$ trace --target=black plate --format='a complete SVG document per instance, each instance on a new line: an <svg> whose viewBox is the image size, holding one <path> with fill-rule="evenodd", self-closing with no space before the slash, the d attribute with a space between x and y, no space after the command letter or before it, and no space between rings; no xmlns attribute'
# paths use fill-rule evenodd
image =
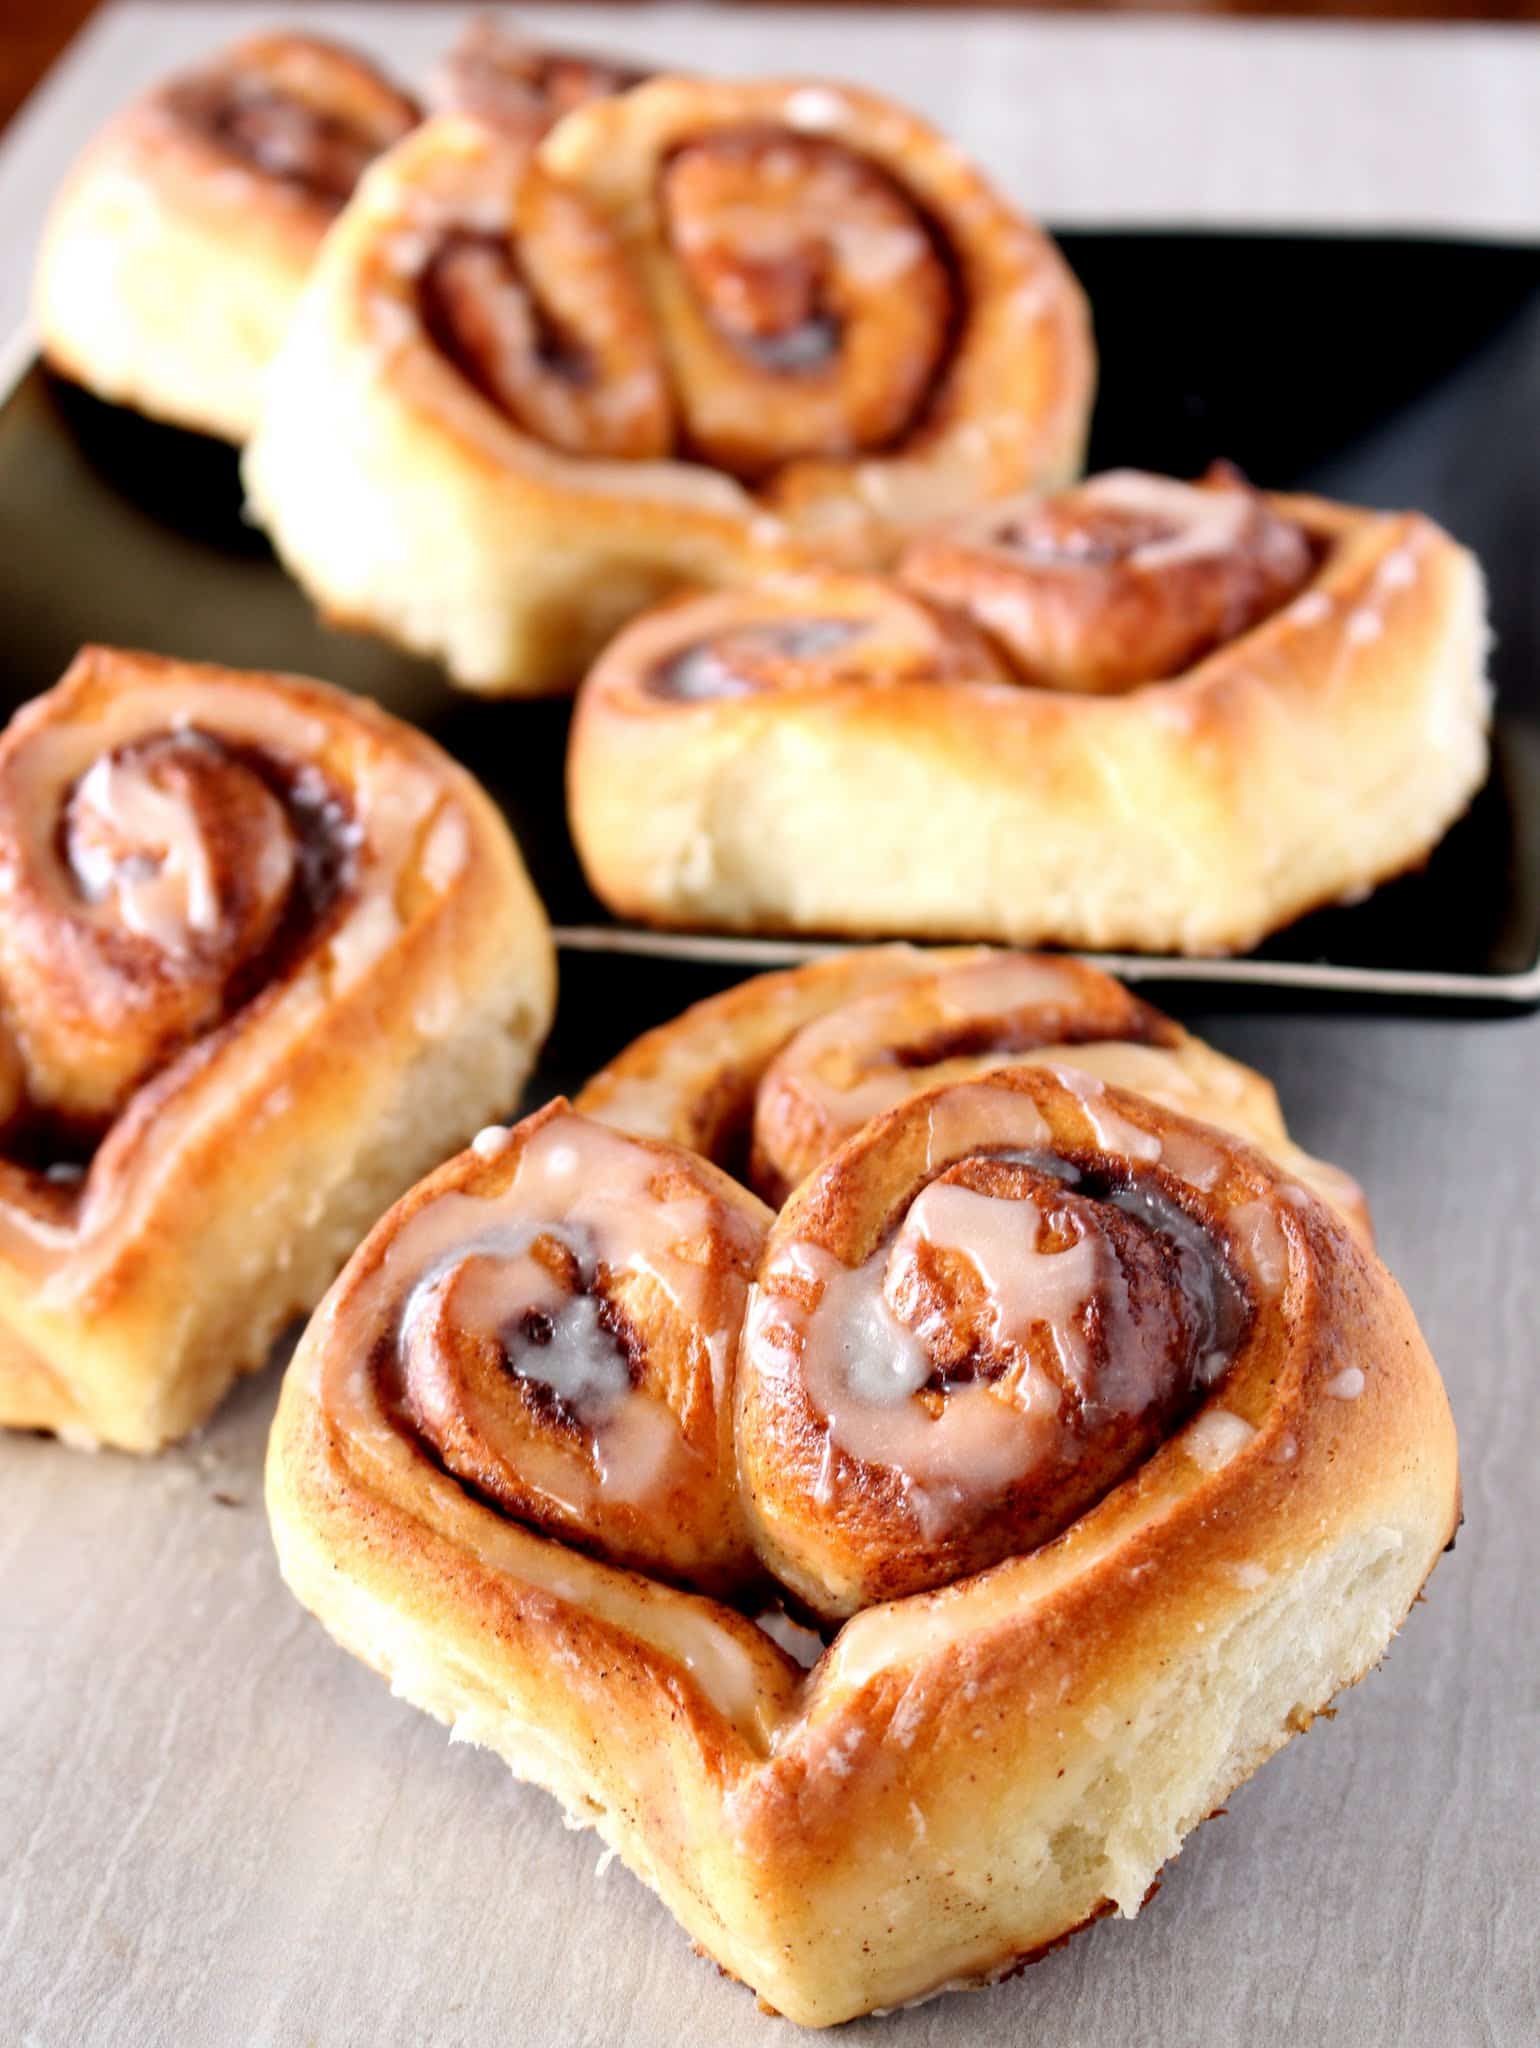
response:
<svg viewBox="0 0 1540 2048"><path fill-rule="evenodd" d="M1094 468L1126 463L1189 476L1224 455L1269 487L1311 489L1369 505L1423 508L1477 550L1488 568L1495 624L1498 707L1492 778L1424 871L1386 886L1363 904L1307 917L1240 962L1117 958L1121 971L1141 977L1506 1002L1540 1002L1540 462L1540 250L1421 240L1078 232L1061 238L1095 305L1103 368L1090 458ZM660 939L616 926L584 885L566 829L561 795L565 706L489 703L453 692L432 666L323 627L242 514L233 452L101 404L29 367L0 407L0 602L8 631L0 667L0 713L50 685L85 639L322 676L369 694L422 725L475 769L512 816L537 883L568 945L673 952L730 964L796 957L812 948L777 942Z"/></svg>

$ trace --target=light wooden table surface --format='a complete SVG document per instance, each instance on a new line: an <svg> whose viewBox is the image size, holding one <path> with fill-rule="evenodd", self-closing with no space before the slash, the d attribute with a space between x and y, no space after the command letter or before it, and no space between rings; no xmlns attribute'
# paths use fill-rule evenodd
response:
<svg viewBox="0 0 1540 2048"><path fill-rule="evenodd" d="M21 1438L0 1446L0 2037L33 2048L149 2048L162 2043L566 2048L789 2043L795 2035L697 1960L656 1902L618 1866L599 1878L593 1837L566 1833L550 1803L403 1705L326 1641L279 1585L260 1508L260 1460L276 1383L270 1374L245 1387L198 1442L149 1465ZM1371 1190L1387 1257L1404 1279L1448 1380L1464 1445L1468 1524L1384 1668L1199 1832L1139 1921L1104 1923L1009 1986L853 2029L887 2048L1029 2040L1044 2047L1532 2048L1540 2033L1534 1914L1540 1895L1540 1702L1535 1589L1540 1583L1540 1194L1536 1173L1540 1020L1207 1014L1189 1003L1189 1021L1275 1076L1300 1139L1349 1165ZM602 40L733 67L767 60L863 77L909 94L968 136L1024 196L1060 220L1200 218L1429 223L1518 235L1540 232L1540 46L1526 35L1394 36L1373 50L1357 34L1225 30L908 18L874 36L832 18L564 10ZM0 285L0 326L18 314L24 252L45 194L83 131L131 84L204 45L237 11L191 7L108 14L0 150L0 215L14 260ZM443 14L401 8L347 23L411 67L442 37Z"/></svg>

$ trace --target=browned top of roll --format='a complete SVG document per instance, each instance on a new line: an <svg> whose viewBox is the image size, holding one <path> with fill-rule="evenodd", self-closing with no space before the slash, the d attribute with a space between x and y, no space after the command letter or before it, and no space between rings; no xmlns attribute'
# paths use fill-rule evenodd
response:
<svg viewBox="0 0 1540 2048"><path fill-rule="evenodd" d="M157 117L234 166L260 174L324 210L334 211L347 201L368 163L412 128L421 116L418 106L367 59L330 41L304 35L278 34L245 38L200 68L168 81L144 102L138 118Z"/></svg>
<svg viewBox="0 0 1540 2048"><path fill-rule="evenodd" d="M1315 570L1316 552L1304 529L1275 510L1232 469L1217 464L1194 486L1135 471L1109 471L1063 493L1001 506L956 531L919 538L903 553L898 574L917 593L968 614L990 633L1024 682L1105 695L1170 677L1254 626L1297 594Z"/></svg>

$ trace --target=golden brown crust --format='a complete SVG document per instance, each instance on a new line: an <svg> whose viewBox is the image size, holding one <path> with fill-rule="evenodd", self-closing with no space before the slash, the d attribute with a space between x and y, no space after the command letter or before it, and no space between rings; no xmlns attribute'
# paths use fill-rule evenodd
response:
<svg viewBox="0 0 1540 2048"><path fill-rule="evenodd" d="M926 1088L1013 1062L1067 1066L1132 1090L1256 1145L1336 1210L1367 1249L1374 1235L1362 1189L1347 1173L1304 1152L1290 1140L1273 1088L1264 1077L1210 1048L1088 963L975 949L924 949L895 945L842 953L803 967L753 977L641 1036L592 1077L575 1100L578 1110L625 1130L669 1140L736 1170L774 1204L869 1117Z"/></svg>
<svg viewBox="0 0 1540 2048"><path fill-rule="evenodd" d="M418 119L416 104L362 57L329 42L300 34L245 38L199 68L169 80L124 110L84 153L54 203L43 237L35 286L35 316L45 355L57 369L101 395L186 427L241 442L255 423L261 379L285 329L320 241L366 162L405 133Z"/></svg>
<svg viewBox="0 0 1540 2048"><path fill-rule="evenodd" d="M1250 1150L1123 1092L1020 1069L913 1100L862 1133L822 1171L847 1192L869 1171L944 1182L952 1153L1002 1136L989 1102L1036 1118L1059 1156L1158 1178L1246 1285L1249 1320L1225 1372L1159 1446L1054 1540L941 1590L867 1608L849 1621L805 1680L783 1652L733 1610L555 1545L473 1499L371 1408L354 1307L401 1231L399 1212L379 1225L314 1321L286 1379L268 1461L269 1507L285 1577L335 1634L406 1694L553 1791L653 1885L705 1951L782 2014L814 2026L1000 1974L1113 1903L1131 1913L1182 1836L1309 1716L1377 1659L1447 1539L1456 1513L1455 1440L1439 1380L1395 1283L1324 1208ZM813 1182L777 1228L777 1238L835 1216ZM1222 1177L1198 1188L1185 1178L1217 1143Z"/></svg>
<svg viewBox="0 0 1540 2048"><path fill-rule="evenodd" d="M277 368L246 469L248 491L286 560L328 613L438 656L464 685L506 695L569 687L612 631L647 604L691 583L731 587L815 561L882 559L918 521L1031 483L1065 478L1077 466L1093 371L1083 300L1057 253L921 123L869 96L810 86L658 79L567 111L538 145L461 114L436 117L377 167L332 234ZM879 258L913 268L929 285L885 296L870 272ZM829 337L829 360L800 361L808 337ZM446 318L445 243L457 272ZM756 259L761 228L779 253Z"/></svg>
<svg viewBox="0 0 1540 2048"><path fill-rule="evenodd" d="M1217 464L1194 486L1130 471L1107 472L1060 494L1021 500L911 543L897 565L900 579L931 600L970 615L997 639L1016 677L1032 685L1110 695L1179 674L1258 624L1299 592L1314 571L1314 549L1303 527L1281 515L1235 471Z"/></svg>
<svg viewBox="0 0 1540 2048"><path fill-rule="evenodd" d="M479 16L470 22L445 57L428 92L433 110L469 114L533 144L564 114L591 99L630 89L652 75L652 68L629 60L535 42L509 28L494 16Z"/></svg>
<svg viewBox="0 0 1540 2048"><path fill-rule="evenodd" d="M201 1421L236 1374L261 1363L281 1323L316 1300L370 1214L513 1095L550 1017L554 969L548 932L504 824L475 784L419 733L323 684L88 648L56 688L18 714L0 744L0 1001L17 1072L0 1155L0 1420L148 1450Z"/></svg>
<svg viewBox="0 0 1540 2048"><path fill-rule="evenodd" d="M1423 859L1479 786L1487 765L1486 621L1481 573L1469 554L1421 516L1376 514L1303 498L1270 497L1269 507L1311 537L1319 565L1301 595L1178 677L1108 697L980 680L860 679L858 644L773 690L724 687L685 703L650 682L688 649L700 660L723 626L722 599L702 597L636 621L606 652L579 693L568 766L569 812L588 879L621 917L682 927L957 939L1201 953L1244 949L1305 910L1356 894ZM746 593L735 605L731 629L887 608L887 586L873 580L863 601L848 578Z"/></svg>

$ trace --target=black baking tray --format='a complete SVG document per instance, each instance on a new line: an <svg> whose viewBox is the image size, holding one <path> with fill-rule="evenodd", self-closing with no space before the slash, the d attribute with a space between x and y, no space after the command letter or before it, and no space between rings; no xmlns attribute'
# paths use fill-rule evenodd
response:
<svg viewBox="0 0 1540 2048"><path fill-rule="evenodd" d="M1388 884L1363 903L1306 917L1242 960L1115 956L1115 967L1137 978L1501 1006L1540 1003L1540 280L1540 249L1442 240L1144 232L1075 232L1060 237L1095 306L1102 366L1090 466L1133 465L1189 476L1224 455L1268 487L1310 489L1373 506L1422 508L1475 548L1488 569L1496 634L1494 762L1488 783L1424 870ZM0 715L50 685L87 639L321 676L370 695L421 725L475 770L507 810L565 947L635 952L741 969L815 951L793 942L663 936L616 924L586 888L566 828L561 790L567 707L478 700L453 691L435 668L370 639L328 631L243 517L236 458L229 448L143 420L52 379L22 350L0 409Z"/></svg>

